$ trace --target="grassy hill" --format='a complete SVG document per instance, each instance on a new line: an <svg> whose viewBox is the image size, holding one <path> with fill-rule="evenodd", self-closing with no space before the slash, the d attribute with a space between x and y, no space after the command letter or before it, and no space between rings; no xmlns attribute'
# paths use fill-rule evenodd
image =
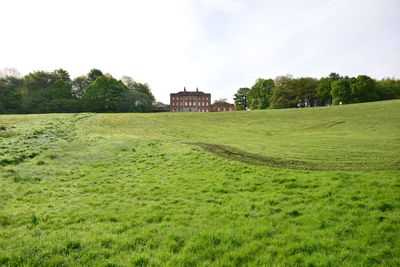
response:
<svg viewBox="0 0 400 267"><path fill-rule="evenodd" d="M400 264L400 134L400 100L316 108L222 113L95 114L0 115L0 162L0 265L30 265L67 266L71 265L128 266L211 266L268 265L332 266L375 265L396 266Z"/></svg>

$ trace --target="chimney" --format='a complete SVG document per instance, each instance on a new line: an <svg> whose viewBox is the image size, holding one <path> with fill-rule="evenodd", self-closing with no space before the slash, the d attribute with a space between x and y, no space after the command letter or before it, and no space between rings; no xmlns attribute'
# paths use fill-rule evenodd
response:
<svg viewBox="0 0 400 267"><path fill-rule="evenodd" d="M184 92L186 92L186 87L184 87Z"/></svg>
<svg viewBox="0 0 400 267"><path fill-rule="evenodd" d="M196 89L196 92L198 92L198 86Z"/></svg>

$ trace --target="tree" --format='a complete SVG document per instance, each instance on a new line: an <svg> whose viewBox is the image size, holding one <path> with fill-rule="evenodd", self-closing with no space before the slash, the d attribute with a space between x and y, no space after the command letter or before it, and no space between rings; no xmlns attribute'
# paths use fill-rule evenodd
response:
<svg viewBox="0 0 400 267"><path fill-rule="evenodd" d="M332 82L330 78L321 78L318 86L316 89L316 93L318 104L319 105L330 105L332 102L332 97L331 92L332 88L331 84Z"/></svg>
<svg viewBox="0 0 400 267"><path fill-rule="evenodd" d="M21 104L22 94L21 89L23 82L20 78L12 76L2 76L5 78L0 78L0 102L2 102L1 107L2 105L2 110L0 113L18 113L22 112L21 108Z"/></svg>
<svg viewBox="0 0 400 267"><path fill-rule="evenodd" d="M72 93L75 98L81 99L83 96L87 87L91 82L87 76L83 75L75 78L72 82Z"/></svg>
<svg viewBox="0 0 400 267"><path fill-rule="evenodd" d="M63 112L81 112L80 103L72 94L72 82L67 71L62 69L59 69L52 72L38 71L30 73L24 77L24 84L25 90L23 97L22 105L24 112L31 113L40 113Z"/></svg>
<svg viewBox="0 0 400 267"><path fill-rule="evenodd" d="M338 80L342 78L338 73L330 73L329 78L332 82Z"/></svg>
<svg viewBox="0 0 400 267"><path fill-rule="evenodd" d="M288 75L286 76L278 76L275 80L275 86L272 93L271 100L271 107L274 108L285 108L296 107L297 105L297 94L295 84L292 77Z"/></svg>
<svg viewBox="0 0 400 267"><path fill-rule="evenodd" d="M31 94L40 90L47 89L49 89L52 85L55 80L55 76L52 73L44 71L36 71L30 73L24 77L24 84L29 94Z"/></svg>
<svg viewBox="0 0 400 267"><path fill-rule="evenodd" d="M319 83L320 82L316 79L312 78L301 78L297 79L293 79L294 86L296 87L296 91L297 95L296 100L298 106L308 107L312 106L316 106L317 98L317 90Z"/></svg>
<svg viewBox="0 0 400 267"><path fill-rule="evenodd" d="M121 79L123 83L129 90L125 96L126 100L124 99L125 105L130 105L130 111L143 112L148 112L152 111L153 103L155 99L148 84L146 83L139 83L135 81L129 76L125 76Z"/></svg>
<svg viewBox="0 0 400 267"><path fill-rule="evenodd" d="M89 73L87 74L88 80L89 78L90 83L94 82L97 78L102 76L104 75L102 71L98 69L94 69L96 68L92 69L91 69Z"/></svg>
<svg viewBox="0 0 400 267"><path fill-rule="evenodd" d="M275 85L273 80L271 79L264 79L258 78L255 83L250 89L247 95L247 101L251 109L265 109L269 107L270 105L270 98L272 94L272 91Z"/></svg>
<svg viewBox="0 0 400 267"><path fill-rule="evenodd" d="M333 104L337 104L341 103L345 104L352 103L351 94L351 87L350 89L351 83L351 79L347 77L337 80L332 83L332 88L331 93L333 100Z"/></svg>
<svg viewBox="0 0 400 267"><path fill-rule="evenodd" d="M59 80L63 81L67 83L70 83L71 81L69 73L66 70L62 69L58 69L52 72L55 81Z"/></svg>
<svg viewBox="0 0 400 267"><path fill-rule="evenodd" d="M122 82L117 80L112 77L105 76L99 76L96 80L87 87L85 93L82 98L84 105L86 111L95 112L108 112L123 111L119 106L122 102L125 95L126 97L127 88Z"/></svg>
<svg viewBox="0 0 400 267"><path fill-rule="evenodd" d="M247 96L250 89L248 88L239 88L237 92L234 96L234 100L235 106L237 110L246 110L248 109Z"/></svg>
<svg viewBox="0 0 400 267"><path fill-rule="evenodd" d="M352 99L353 103L358 103L378 100L378 96L376 88L376 82L368 76L364 75L359 75L350 86Z"/></svg>
<svg viewBox="0 0 400 267"><path fill-rule="evenodd" d="M396 99L400 98L400 80L396 80L393 78L387 78L377 81L377 90L378 96L380 100Z"/></svg>
<svg viewBox="0 0 400 267"><path fill-rule="evenodd" d="M5 113L7 113L5 108L4 107L3 103L2 102L0 97L0 114Z"/></svg>

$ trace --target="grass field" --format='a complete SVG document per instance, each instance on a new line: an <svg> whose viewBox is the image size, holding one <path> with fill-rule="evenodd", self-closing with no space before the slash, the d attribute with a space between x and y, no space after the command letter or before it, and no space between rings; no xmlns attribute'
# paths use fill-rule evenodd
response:
<svg viewBox="0 0 400 267"><path fill-rule="evenodd" d="M216 113L99 114L0 115L0 265L13 266L308 266L400 266L400 100L317 108Z"/></svg>

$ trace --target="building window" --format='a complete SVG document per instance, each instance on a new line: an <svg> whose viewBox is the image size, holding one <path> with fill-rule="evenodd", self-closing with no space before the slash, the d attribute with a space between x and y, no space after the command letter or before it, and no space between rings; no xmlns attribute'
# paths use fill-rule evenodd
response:
<svg viewBox="0 0 400 267"><path fill-rule="evenodd" d="M187 102L185 102L185 106L187 106Z"/></svg>

